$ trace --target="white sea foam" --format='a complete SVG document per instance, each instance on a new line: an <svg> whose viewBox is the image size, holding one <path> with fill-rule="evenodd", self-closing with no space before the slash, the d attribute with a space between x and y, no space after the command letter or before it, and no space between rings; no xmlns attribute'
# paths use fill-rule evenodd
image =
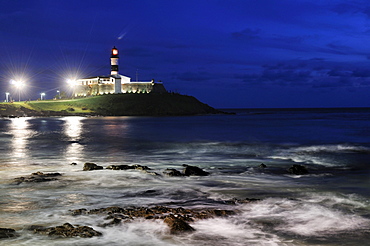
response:
<svg viewBox="0 0 370 246"><path fill-rule="evenodd" d="M334 158L330 158L324 154L330 154L341 153L339 154L347 153L370 152L370 148L362 146L349 145L343 144L339 144L337 145L318 145L295 147L296 146L285 148L277 149L273 155L268 156L268 158L277 159L287 160L291 160L298 163L311 163L321 165L329 166L333 166L344 165L341 161Z"/></svg>
<svg viewBox="0 0 370 246"><path fill-rule="evenodd" d="M358 229L369 229L370 220L350 212L345 212L332 207L327 204L318 204L316 198L312 197L308 199L286 199L272 198L264 200L260 202L249 204L245 206L243 216L257 225L272 225L274 230L280 231L283 233L291 233L303 236L310 236L329 235L349 231L355 231Z"/></svg>
<svg viewBox="0 0 370 246"><path fill-rule="evenodd" d="M182 241L187 243L185 245L231 245L235 246L254 245L264 245L268 246L287 245L293 245L273 234L267 233L262 231L258 228L253 227L245 223L240 223L240 221L236 216L231 218L220 218L204 220L199 220L191 225L197 230L193 234L187 237L182 237Z"/></svg>

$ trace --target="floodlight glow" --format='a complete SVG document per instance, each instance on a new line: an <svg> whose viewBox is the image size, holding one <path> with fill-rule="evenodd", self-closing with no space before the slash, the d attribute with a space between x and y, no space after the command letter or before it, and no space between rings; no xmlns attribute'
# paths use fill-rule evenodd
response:
<svg viewBox="0 0 370 246"><path fill-rule="evenodd" d="M23 80L24 79L20 79L16 80L12 79L11 81L10 79L10 83L16 87L18 91L19 99L19 103L20 101L20 93L21 89L25 84Z"/></svg>
<svg viewBox="0 0 370 246"><path fill-rule="evenodd" d="M19 88L23 87L24 83L22 80L12 80L14 79L10 80L10 83L17 87L18 88Z"/></svg>
<svg viewBox="0 0 370 246"><path fill-rule="evenodd" d="M66 81L68 85L72 87L73 86L75 86L76 80L77 79L67 79Z"/></svg>

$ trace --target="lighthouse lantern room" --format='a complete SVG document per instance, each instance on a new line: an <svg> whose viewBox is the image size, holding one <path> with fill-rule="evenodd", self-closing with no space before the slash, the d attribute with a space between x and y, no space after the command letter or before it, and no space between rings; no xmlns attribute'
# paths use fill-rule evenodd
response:
<svg viewBox="0 0 370 246"><path fill-rule="evenodd" d="M117 75L118 73L118 62L119 58L118 54L118 50L115 46L112 48L111 55L111 75Z"/></svg>

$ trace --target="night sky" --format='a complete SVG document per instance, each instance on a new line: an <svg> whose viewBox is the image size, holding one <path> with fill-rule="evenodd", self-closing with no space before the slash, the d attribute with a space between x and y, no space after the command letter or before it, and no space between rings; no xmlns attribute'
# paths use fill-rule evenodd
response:
<svg viewBox="0 0 370 246"><path fill-rule="evenodd" d="M120 51L120 73L138 81L161 80L169 91L194 96L203 102L217 108L322 107L370 107L370 2L365 0L307 0L129 0L125 1L71 0L0 0L0 99L5 100L5 91L16 94L9 81L22 75L27 85L22 92L22 99L37 99L42 91L46 93L46 98L53 98L58 90L66 90L66 79L110 74L110 50L115 45Z"/></svg>

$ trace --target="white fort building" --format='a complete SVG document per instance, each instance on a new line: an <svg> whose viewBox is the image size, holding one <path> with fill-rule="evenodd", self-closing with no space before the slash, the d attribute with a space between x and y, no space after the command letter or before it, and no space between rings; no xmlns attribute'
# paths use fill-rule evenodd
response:
<svg viewBox="0 0 370 246"><path fill-rule="evenodd" d="M153 92L162 93L166 93L166 90L161 82L156 82L153 80L145 82L140 82L138 81L132 82L130 77L119 74L118 69L118 63L119 57L117 48L113 47L111 51L111 72L110 76L101 76L85 78L79 79L74 82L74 96L79 97L109 94L132 93L149 93Z"/></svg>

